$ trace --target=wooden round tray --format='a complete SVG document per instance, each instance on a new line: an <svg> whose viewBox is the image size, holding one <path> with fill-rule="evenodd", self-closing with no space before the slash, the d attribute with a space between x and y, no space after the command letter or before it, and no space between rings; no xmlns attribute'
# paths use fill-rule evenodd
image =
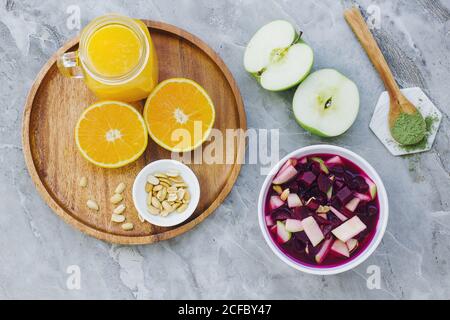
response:
<svg viewBox="0 0 450 320"><path fill-rule="evenodd" d="M189 230L201 222L219 206L231 190L238 176L240 169L240 162L236 161L232 164L197 164L189 165L199 178L201 190L200 202L195 212L189 220L178 226L167 228L140 222L132 201L131 189L135 176L145 165L154 160L171 157L170 152L161 148L149 139L149 144L144 155L134 163L118 169L104 169L96 167L83 159L76 147L74 136L74 127L83 109L96 101L94 95L87 89L82 80L65 78L59 72L56 65L57 56L64 52L76 49L80 38L75 38L68 42L47 62L38 75L28 95L23 118L23 147L26 163L32 179L41 195L50 207L68 223L89 235L109 242L125 244L144 244L172 238ZM148 27L155 44L159 60L160 80L175 77L184 77L193 79L203 86L209 93L215 105L216 113L215 128L225 133L226 129L246 129L246 119L241 96L232 75L219 56L201 40L189 33L174 26L158 22L144 21ZM108 201L119 182L125 182L127 186L124 196L127 208L125 213L127 220L133 223L135 227L132 231L123 231L121 226L110 221L113 205ZM235 159L243 158L245 142L239 138L235 145ZM96 199L100 206L100 212L94 213L85 206L88 198ZM77 183L82 176L88 177L88 188L80 188Z"/></svg>

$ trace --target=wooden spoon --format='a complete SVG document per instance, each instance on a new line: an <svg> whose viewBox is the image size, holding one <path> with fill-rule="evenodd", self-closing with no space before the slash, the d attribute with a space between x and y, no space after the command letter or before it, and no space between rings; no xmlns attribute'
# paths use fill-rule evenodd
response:
<svg viewBox="0 0 450 320"><path fill-rule="evenodd" d="M392 130L397 120L402 113L412 115L418 113L420 116L420 113L414 105L402 94L386 61L383 55L371 33L360 11L356 6L344 12L345 19L350 26L366 52L369 58L378 72L389 94L390 99L389 122L389 127L392 134ZM424 138L425 130L422 137L417 137L417 140L407 144L414 144L419 142ZM425 122L422 116L423 124L421 127L425 128Z"/></svg>

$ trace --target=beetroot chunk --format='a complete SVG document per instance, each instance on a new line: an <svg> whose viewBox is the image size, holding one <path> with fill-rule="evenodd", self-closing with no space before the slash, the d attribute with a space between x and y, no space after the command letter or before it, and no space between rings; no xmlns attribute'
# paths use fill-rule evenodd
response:
<svg viewBox="0 0 450 320"><path fill-rule="evenodd" d="M358 205L356 209L356 213L361 214L365 214L367 211L367 203L364 201L360 201L360 203Z"/></svg>
<svg viewBox="0 0 450 320"><path fill-rule="evenodd" d="M315 161L313 161L311 165L311 169L312 171L315 175L319 175L321 172L321 168L319 163Z"/></svg>
<svg viewBox="0 0 450 320"><path fill-rule="evenodd" d="M318 200L314 198L310 198L307 203L306 206L313 211L315 211L319 208L320 204Z"/></svg>
<svg viewBox="0 0 450 320"><path fill-rule="evenodd" d="M335 227L335 225L331 224L327 224L329 225L324 225L322 229L322 233L323 233L326 238Z"/></svg>
<svg viewBox="0 0 450 320"><path fill-rule="evenodd" d="M343 187L341 190L340 189L336 195L339 200L343 205L350 201L353 196L351 190L347 187Z"/></svg>
<svg viewBox="0 0 450 320"><path fill-rule="evenodd" d="M292 218L300 220L302 220L312 215L312 212L307 208L308 207L303 206L299 207L293 208Z"/></svg>
<svg viewBox="0 0 450 320"><path fill-rule="evenodd" d="M337 165L332 167L331 166L330 171L333 173L338 176L340 176L344 173L344 169L342 165Z"/></svg>
<svg viewBox="0 0 450 320"><path fill-rule="evenodd" d="M377 214L378 213L378 209L376 205L370 205L370 207L369 205L367 209L368 215L368 216L372 216Z"/></svg>
<svg viewBox="0 0 450 320"><path fill-rule="evenodd" d="M291 181L288 185L287 189L288 187L290 191L290 193L298 193L299 191L299 187L297 181ZM285 189L284 187L283 190Z"/></svg>
<svg viewBox="0 0 450 320"><path fill-rule="evenodd" d="M337 197L333 197L331 200L331 206L332 206L338 210L342 207L341 203Z"/></svg>
<svg viewBox="0 0 450 320"><path fill-rule="evenodd" d="M291 214L289 210L286 208L279 208L272 213L272 218L277 221L283 221L291 218Z"/></svg>
<svg viewBox="0 0 450 320"><path fill-rule="evenodd" d="M344 182L337 179L336 179L334 183L334 185L338 191L340 189L344 186Z"/></svg>
<svg viewBox="0 0 450 320"><path fill-rule="evenodd" d="M299 180L305 187L309 187L315 182L316 178L316 176L313 172L309 171L306 171L308 172L304 172L299 176Z"/></svg>
<svg viewBox="0 0 450 320"><path fill-rule="evenodd" d="M353 184L355 185L355 189L359 192L362 193L366 193L369 189L369 187L365 179L361 176L356 176L353 180Z"/></svg>
<svg viewBox="0 0 450 320"><path fill-rule="evenodd" d="M300 241L305 244L305 245L309 243L309 240L305 232L303 231L295 233L294 232L294 236L296 240Z"/></svg>
<svg viewBox="0 0 450 320"><path fill-rule="evenodd" d="M332 222L318 215L315 215L314 217L317 222L321 225L328 225L332 224Z"/></svg>
<svg viewBox="0 0 450 320"><path fill-rule="evenodd" d="M307 161L303 163L300 161L299 161L296 166L296 168L299 172L303 172L308 171L311 169L311 163L307 162Z"/></svg>
<svg viewBox="0 0 450 320"><path fill-rule="evenodd" d="M326 205L328 203L328 199L327 194L322 192L318 191L314 196L318 202L322 205Z"/></svg>
<svg viewBox="0 0 450 320"><path fill-rule="evenodd" d="M331 182L327 175L320 173L317 179L317 185L320 191L324 193L327 193L331 185Z"/></svg>
<svg viewBox="0 0 450 320"><path fill-rule="evenodd" d="M292 248L297 254L299 253L303 253L305 251L306 243L293 237L292 244Z"/></svg>

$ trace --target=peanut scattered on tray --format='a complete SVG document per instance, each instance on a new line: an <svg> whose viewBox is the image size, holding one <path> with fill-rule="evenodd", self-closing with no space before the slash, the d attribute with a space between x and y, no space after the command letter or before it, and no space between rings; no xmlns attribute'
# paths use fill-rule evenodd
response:
<svg viewBox="0 0 450 320"><path fill-rule="evenodd" d="M147 182L145 186L145 190L147 193L147 209L150 214L155 215L159 215L164 217L173 212L182 213L187 209L190 199L190 194L188 188L188 186L178 172L172 170L165 172L155 172L147 177Z"/></svg>
<svg viewBox="0 0 450 320"><path fill-rule="evenodd" d="M113 196L110 199L110 201L115 207L111 216L111 220L112 222L121 224L121 228L126 231L133 230L134 226L132 222L126 222L126 217L122 214L126 211L126 206L124 203L120 203L125 199L122 194L126 188L126 184L122 182L116 186ZM89 199L86 204L88 208L94 211L99 211L100 209L99 204L94 199ZM87 187L87 177L82 177L79 181L79 185L82 189ZM140 221L143 222L145 221L139 216Z"/></svg>
<svg viewBox="0 0 450 320"><path fill-rule="evenodd" d="M126 231L131 231L134 227L133 223L129 222L126 222L126 217L122 214L124 213L126 209L126 205L123 203L121 203L124 198L122 194L125 190L126 186L124 182L120 182L116 187L113 195L110 199L110 202L115 205L117 205L114 209L112 214L111 217L111 221L117 223L121 223L121 228Z"/></svg>

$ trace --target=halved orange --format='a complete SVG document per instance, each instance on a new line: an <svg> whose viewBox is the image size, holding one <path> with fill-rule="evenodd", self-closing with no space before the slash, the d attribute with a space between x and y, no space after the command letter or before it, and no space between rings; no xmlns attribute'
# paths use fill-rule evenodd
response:
<svg viewBox="0 0 450 320"><path fill-rule="evenodd" d="M215 111L213 103L206 91L199 84L192 80L184 78L172 78L164 81L157 85L148 98L145 105L144 112L144 117L150 136L157 144L166 149L173 152L186 152L194 149L203 143L209 135L214 123L215 117Z"/></svg>
<svg viewBox="0 0 450 320"><path fill-rule="evenodd" d="M132 162L139 158L145 150L148 142L148 136L146 126L143 118L139 112L132 106L125 103L114 101L102 101L89 106L82 114L76 126L75 131L76 144L83 157L95 165L106 168L115 168L123 166Z"/></svg>

